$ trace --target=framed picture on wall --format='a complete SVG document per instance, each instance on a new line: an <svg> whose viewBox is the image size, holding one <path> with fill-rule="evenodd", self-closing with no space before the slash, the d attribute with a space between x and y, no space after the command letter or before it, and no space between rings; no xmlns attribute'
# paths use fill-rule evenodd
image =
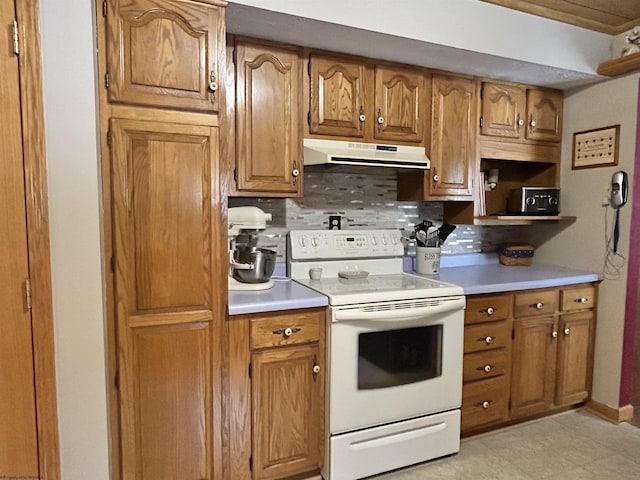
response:
<svg viewBox="0 0 640 480"><path fill-rule="evenodd" d="M620 125L614 125L606 127L574 133L573 140L572 170L607 166L614 166L618 164L619 133Z"/></svg>

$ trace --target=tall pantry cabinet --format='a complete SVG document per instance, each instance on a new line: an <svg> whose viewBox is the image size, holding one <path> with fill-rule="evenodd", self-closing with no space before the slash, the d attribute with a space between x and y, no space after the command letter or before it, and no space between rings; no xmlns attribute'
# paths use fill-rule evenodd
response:
<svg viewBox="0 0 640 480"><path fill-rule="evenodd" d="M105 220L105 249L110 268L107 276L109 325L112 384L110 399L113 436L112 461L114 477L123 480L187 479L210 480L222 478L222 332L226 301L226 273L225 214L219 158L219 111L224 98L218 87L225 62L224 2L215 0L186 1L168 0L107 0L101 3L100 69L106 87L101 92L101 110Z"/></svg>

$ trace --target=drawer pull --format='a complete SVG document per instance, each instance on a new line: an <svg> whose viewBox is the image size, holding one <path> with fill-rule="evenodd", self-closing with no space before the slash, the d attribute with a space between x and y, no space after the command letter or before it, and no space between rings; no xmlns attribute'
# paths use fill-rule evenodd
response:
<svg viewBox="0 0 640 480"><path fill-rule="evenodd" d="M537 303L532 305L532 306L538 310L540 310L544 307L544 303L540 302Z"/></svg>
<svg viewBox="0 0 640 480"><path fill-rule="evenodd" d="M588 303L589 299L585 297L581 297L574 300L575 303L582 303L580 304Z"/></svg>
<svg viewBox="0 0 640 480"><path fill-rule="evenodd" d="M493 315L497 310L497 308L491 307L486 308L488 309L484 309L480 310L480 313L485 313L488 315Z"/></svg>
<svg viewBox="0 0 640 480"><path fill-rule="evenodd" d="M487 364L488 365L485 365L483 369L485 373L490 373L492 371L493 367L491 365Z"/></svg>
<svg viewBox="0 0 640 480"><path fill-rule="evenodd" d="M552 337L555 338L559 337L558 336L558 332L557 331L553 331L552 333Z"/></svg>
<svg viewBox="0 0 640 480"><path fill-rule="evenodd" d="M479 338L478 341L483 342L487 344L491 344L495 338L496 337L488 336L487 337Z"/></svg>
<svg viewBox="0 0 640 480"><path fill-rule="evenodd" d="M271 332L275 335L283 335L288 338L289 337L293 334L301 331L301 328L295 327L294 328L276 329Z"/></svg>
<svg viewBox="0 0 640 480"><path fill-rule="evenodd" d="M564 331L564 335L569 335L570 331L570 329L569 328L565 328Z"/></svg>
<svg viewBox="0 0 640 480"><path fill-rule="evenodd" d="M485 409L489 408L491 402L489 401L483 401L481 405L483 409Z"/></svg>

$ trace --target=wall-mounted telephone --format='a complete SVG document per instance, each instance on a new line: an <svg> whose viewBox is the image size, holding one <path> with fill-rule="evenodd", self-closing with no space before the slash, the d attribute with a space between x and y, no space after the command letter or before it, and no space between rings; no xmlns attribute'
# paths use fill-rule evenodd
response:
<svg viewBox="0 0 640 480"><path fill-rule="evenodd" d="M613 174L611 182L611 192L610 203L613 208L617 209L623 206L627 202L628 192L628 177L626 172L622 171L618 171Z"/></svg>

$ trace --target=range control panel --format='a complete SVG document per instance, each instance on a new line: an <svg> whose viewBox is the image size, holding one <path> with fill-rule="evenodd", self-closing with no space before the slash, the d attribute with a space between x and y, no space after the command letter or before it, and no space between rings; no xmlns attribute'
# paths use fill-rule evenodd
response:
<svg viewBox="0 0 640 480"><path fill-rule="evenodd" d="M401 232L397 230L299 230L289 232L288 243L288 254L290 259L297 260L330 259L373 258L404 256L404 246L401 240Z"/></svg>

